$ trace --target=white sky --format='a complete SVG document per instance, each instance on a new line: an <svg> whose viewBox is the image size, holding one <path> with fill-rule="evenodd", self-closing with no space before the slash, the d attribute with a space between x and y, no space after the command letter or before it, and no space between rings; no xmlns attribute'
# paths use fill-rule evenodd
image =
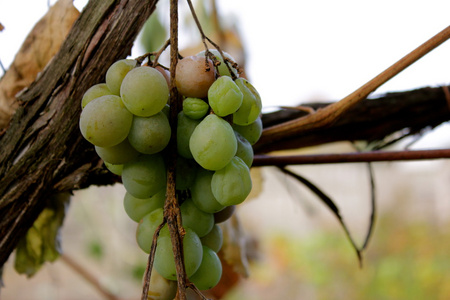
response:
<svg viewBox="0 0 450 300"><path fill-rule="evenodd" d="M217 0L221 12L232 22L236 22L240 27L248 54L247 73L253 84L259 91L263 99L264 106L289 105L312 100L337 100L347 95L426 40L450 24L450 0L415 1L411 0L382 0L376 1L346 0L337 1L333 0L299 1L286 0L270 1ZM6 68L13 58L15 53L31 27L47 10L48 0L0 0L0 21L6 28L0 35L0 58ZM446 84L450 81L450 42L446 42L382 87L377 92L405 90L424 86ZM77 7L81 7L86 0L74 0Z"/></svg>

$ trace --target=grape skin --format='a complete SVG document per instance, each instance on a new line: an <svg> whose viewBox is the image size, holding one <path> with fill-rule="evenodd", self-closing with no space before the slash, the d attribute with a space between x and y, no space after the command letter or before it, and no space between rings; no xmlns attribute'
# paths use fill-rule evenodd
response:
<svg viewBox="0 0 450 300"><path fill-rule="evenodd" d="M165 189L163 189L157 193L153 196L149 198L141 199L137 198L126 192L123 203L125 211L132 221L138 222L146 215L158 208L162 208L164 204L165 198Z"/></svg>
<svg viewBox="0 0 450 300"><path fill-rule="evenodd" d="M232 79L228 76L221 76L212 84L208 91L208 96L209 104L213 110L216 115L223 117L233 113L237 111L240 107L243 101L243 94L240 89Z"/></svg>
<svg viewBox="0 0 450 300"><path fill-rule="evenodd" d="M168 145L171 135L171 129L166 115L162 111L150 117L142 117L134 116L128 137L130 144L138 151L145 154L152 154L160 152Z"/></svg>
<svg viewBox="0 0 450 300"><path fill-rule="evenodd" d="M243 94L243 101L241 106L233 115L233 123L240 125L248 125L254 122L259 116L261 112L262 106L261 99L259 94L253 86L246 80L242 78L238 78L235 82L238 86Z"/></svg>
<svg viewBox="0 0 450 300"><path fill-rule="evenodd" d="M122 59L124 60L119 60L112 64L108 69L106 73L106 84L111 92L115 95L120 95L120 90L122 82L127 73L131 70L135 68L137 64L136 60L132 59Z"/></svg>
<svg viewBox="0 0 450 300"><path fill-rule="evenodd" d="M113 95L106 95L95 99L88 103L81 112L79 124L81 133L85 139L96 146L103 147L110 147L121 143L127 136L131 127L133 116L124 106L120 97Z"/></svg>
<svg viewBox="0 0 450 300"><path fill-rule="evenodd" d="M109 89L105 83L101 83L93 86L88 89L84 94L82 98L81 105L83 109L90 101L91 101L99 97L106 95L111 95L113 94Z"/></svg>
<svg viewBox="0 0 450 300"><path fill-rule="evenodd" d="M203 246L206 246L211 249L215 252L217 253L221 248L223 244L223 233L221 227L215 224L209 233L203 237L201 237L201 241Z"/></svg>
<svg viewBox="0 0 450 300"><path fill-rule="evenodd" d="M202 261L198 269L189 279L198 289L203 290L207 290L212 288L217 285L222 275L222 265L218 256L214 251L207 247L203 245L203 252Z"/></svg>
<svg viewBox="0 0 450 300"><path fill-rule="evenodd" d="M99 157L105 162L116 165L121 164L127 163L135 159L139 156L139 152L132 147L126 138L124 141L114 146L108 147L101 147L95 146L95 149Z"/></svg>
<svg viewBox="0 0 450 300"><path fill-rule="evenodd" d="M198 208L197 208L192 199L187 199L182 203L180 207L182 218L183 226L188 227L195 231L200 238L208 234L214 225L214 217L212 213L208 213L204 212Z"/></svg>

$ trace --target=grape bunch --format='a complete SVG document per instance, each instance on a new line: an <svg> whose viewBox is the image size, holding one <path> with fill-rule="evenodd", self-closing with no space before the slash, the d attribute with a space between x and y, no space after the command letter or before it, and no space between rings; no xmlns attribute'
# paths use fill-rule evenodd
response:
<svg viewBox="0 0 450 300"><path fill-rule="evenodd" d="M177 64L175 80L176 87L183 99L182 108L177 117L176 131L177 137L176 188L179 196L182 224L186 232L183 238L183 248L185 268L188 279L201 290L211 289L219 282L222 272L221 262L217 254L222 245L223 235L219 224L231 216L235 207L246 199L252 188L250 169L253 159L252 145L257 142L262 133L261 112L261 98L255 88L244 78L240 77L235 64L228 64L234 59L224 51L224 57L216 50L210 50L181 59ZM166 195L166 180L167 148L172 132L168 119L169 107L169 89L170 81L167 70L160 67L141 66L134 59L125 59L114 62L107 71L105 83L96 84L86 91L81 101L80 130L84 138L95 146L95 150L110 171L121 176L126 192L124 199L124 208L129 217L138 223L136 234L137 243L144 252L149 253L156 228L163 222L163 208ZM157 242L152 282L160 282L171 291L176 289L176 273L169 231L166 224L160 232Z"/></svg>

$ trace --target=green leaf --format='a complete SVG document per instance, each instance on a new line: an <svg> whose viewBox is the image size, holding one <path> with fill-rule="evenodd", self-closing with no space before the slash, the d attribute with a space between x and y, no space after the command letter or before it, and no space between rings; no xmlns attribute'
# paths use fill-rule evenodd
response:
<svg viewBox="0 0 450 300"><path fill-rule="evenodd" d="M15 266L16 271L21 274L25 274L29 277L34 275L46 261L53 262L58 258L61 252L60 231L70 199L70 194L66 193L60 193L51 196L48 202L48 206L43 210L25 236L20 240L16 249Z"/></svg>

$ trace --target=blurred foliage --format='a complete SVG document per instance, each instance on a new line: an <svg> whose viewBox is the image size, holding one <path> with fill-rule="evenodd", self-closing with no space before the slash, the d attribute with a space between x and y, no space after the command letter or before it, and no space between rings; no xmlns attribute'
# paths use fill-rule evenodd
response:
<svg viewBox="0 0 450 300"><path fill-rule="evenodd" d="M158 51L162 47L164 43L168 38L168 33L166 28L163 24L160 16L161 14L160 10L157 9L150 17L146 22L142 28L139 41L146 52L151 52Z"/></svg>
<svg viewBox="0 0 450 300"><path fill-rule="evenodd" d="M281 234L269 238L265 241L268 253L264 260L254 263L251 268L251 282L245 282L227 296L226 300L244 299L248 300L277 299L304 299L308 300L343 299L389 300L416 299L445 300L450 294L450 268L449 245L450 233L444 229L450 225L434 226L429 223L415 221L411 224L405 224L393 215L379 220L374 237L365 256L364 266L360 270L354 253L343 236L334 232L322 232L307 238L294 238Z"/></svg>
<svg viewBox="0 0 450 300"><path fill-rule="evenodd" d="M29 277L34 275L46 261L53 262L58 258L61 252L60 229L62 225L70 199L70 194L66 193L61 193L50 196L47 207L43 210L25 236L20 240L16 249L15 264L16 271L21 274L25 274Z"/></svg>

